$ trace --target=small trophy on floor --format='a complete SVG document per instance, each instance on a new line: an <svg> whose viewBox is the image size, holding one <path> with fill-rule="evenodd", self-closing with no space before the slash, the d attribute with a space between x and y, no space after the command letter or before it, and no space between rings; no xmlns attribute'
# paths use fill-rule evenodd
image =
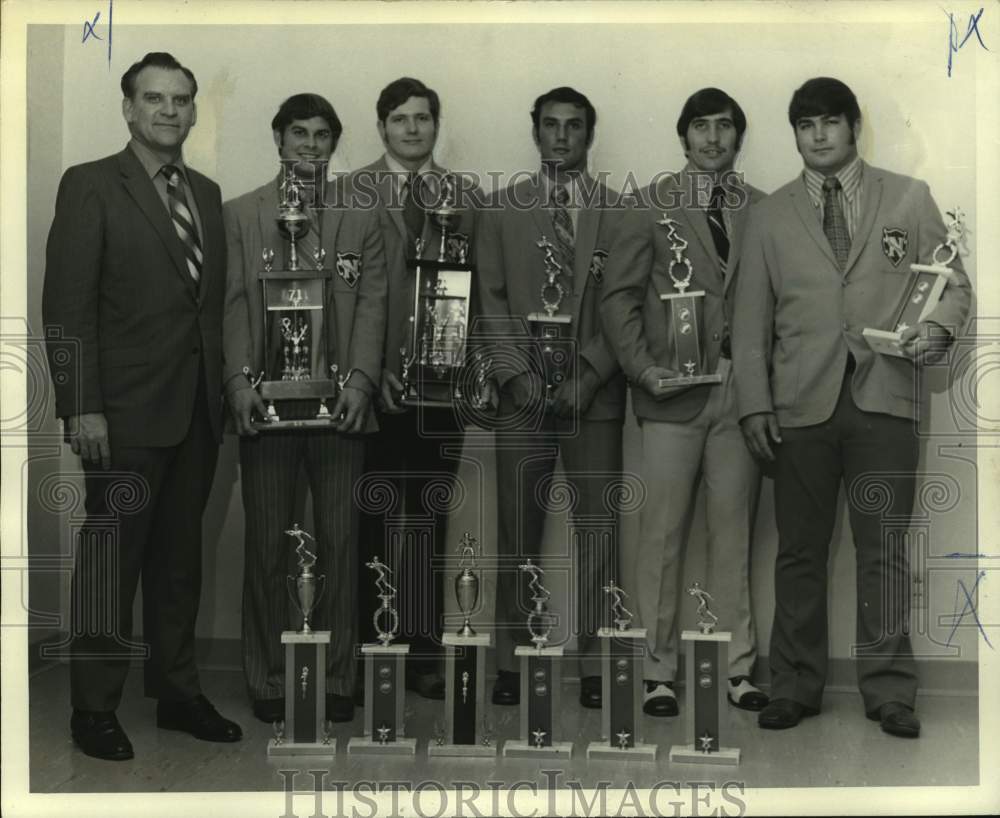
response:
<svg viewBox="0 0 1000 818"><path fill-rule="evenodd" d="M541 583L545 572L528 558L519 568L530 576L529 587L534 607L527 619L527 626L533 645L518 645L514 654L520 658L521 702L520 721L521 740L506 741L502 755L516 757L571 758L573 745L572 741L555 741L555 725L560 716L561 664L558 660L563 656L563 647L547 645L554 621L546 606L551 594Z"/></svg>
<svg viewBox="0 0 1000 818"><path fill-rule="evenodd" d="M267 756L311 755L331 758L335 755L336 741L330 737L326 728L325 709L326 675L326 649L330 641L330 631L313 631L310 625L310 615L322 596L325 584L325 574L318 577L312 572L317 556L306 544L314 538L295 524L285 534L297 541L296 550L300 572L296 577L287 577L290 596L303 618L301 631L283 631L281 640L285 647L285 718L282 727L275 730L275 738L268 741Z"/></svg>
<svg viewBox="0 0 1000 818"><path fill-rule="evenodd" d="M625 592L612 581L602 589L611 597L614 628L600 628L597 636L605 641L602 660L602 740L589 743L587 751L587 759L642 760L656 760L657 745L644 743L641 736L642 670L641 665L646 639L646 628L631 628L632 613L624 606Z"/></svg>
<svg viewBox="0 0 1000 818"><path fill-rule="evenodd" d="M496 757L496 748L479 729L485 718L485 667L486 649L492 645L491 634L477 634L471 626L470 617L478 602L480 578L474 573L479 549L477 539L466 531L457 550L461 554L459 575L454 579L458 607L465 621L457 633L444 633L442 639L445 649L445 726L443 740L428 746L428 756Z"/></svg>
<svg viewBox="0 0 1000 818"><path fill-rule="evenodd" d="M728 644L731 640L731 633L714 631L719 620L709 608L712 596L696 581L687 589L687 593L698 601L698 631L682 630L681 638L686 644L686 688L688 699L688 725L692 744L671 746L668 759L672 762L724 765L739 765L740 749L721 746L722 716L727 712L724 675L728 664Z"/></svg>
<svg viewBox="0 0 1000 818"><path fill-rule="evenodd" d="M365 565L377 573L376 586L381 604L374 614L377 643L364 644L361 648L365 663L364 676L365 690L364 735L352 737L347 746L348 753L402 754L411 755L416 752L416 738L405 738L403 713L404 695L404 662L410 646L391 644L398 629L399 617L392 605L397 589L388 581L392 570L376 556Z"/></svg>

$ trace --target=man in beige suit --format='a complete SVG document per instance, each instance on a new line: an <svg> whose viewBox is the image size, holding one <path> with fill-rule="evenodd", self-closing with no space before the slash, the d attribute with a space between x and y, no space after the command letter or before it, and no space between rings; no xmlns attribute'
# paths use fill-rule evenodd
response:
<svg viewBox="0 0 1000 818"><path fill-rule="evenodd" d="M905 520L911 514L918 457L916 368L940 356L965 321L970 303L970 285L957 257L952 264L956 274L928 319L903 331L908 359L874 353L861 335L864 328L892 329L893 315L909 284L911 263L928 263L947 233L926 183L865 164L857 154L862 115L852 90L834 78L814 78L792 96L788 115L805 171L751 211L737 283L733 344L739 412L748 447L758 458L775 461L775 507L779 541L775 572L775 613L770 650L772 703L759 715L760 727L783 730L820 711L827 666L827 561L841 483L845 486L857 558L857 674L866 714L891 735L919 736L920 724L913 712L918 678L906 626L909 577L905 545L883 540L883 515ZM860 488L875 478L890 499L888 509L873 509Z"/></svg>
<svg viewBox="0 0 1000 818"><path fill-rule="evenodd" d="M728 325L739 246L749 205L764 198L760 191L745 184L733 168L746 128L746 117L737 102L718 88L704 88L685 101L676 129L689 162L681 173L662 178L643 194L641 205L630 211L610 251L601 309L606 334L632 384L633 407L642 431L642 474L649 496L641 511L637 559L636 602L641 626L648 630L643 711L653 716L674 716L679 712L673 688L678 662L677 610L684 596L679 585L689 522L699 483L705 485L707 554L714 611L733 636L729 651L729 700L739 707L758 711L768 700L750 681L757 652L749 593L749 554L760 483L759 469L743 443L738 421ZM686 266L675 263L675 248L692 266L687 288L702 292L700 322L704 373L716 373L722 382L660 387L660 379L681 376L669 306L659 295L677 292L673 279L684 281Z"/></svg>

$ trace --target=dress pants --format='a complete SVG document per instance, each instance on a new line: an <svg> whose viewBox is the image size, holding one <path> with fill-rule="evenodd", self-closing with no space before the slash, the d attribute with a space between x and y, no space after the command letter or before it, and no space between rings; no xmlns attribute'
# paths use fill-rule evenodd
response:
<svg viewBox="0 0 1000 818"><path fill-rule="evenodd" d="M213 436L203 384L197 392L190 427L178 445L166 447L128 447L115 444L115 428L109 428L111 467L109 471L84 463L87 517L78 543L72 587L71 706L80 710L113 711L119 705L130 659L144 656L144 695L173 702L191 699L201 693L195 658L195 625L200 601L202 517L213 479L218 455L218 443ZM134 600L141 574L143 593L143 642L132 642Z"/></svg>
<svg viewBox="0 0 1000 818"><path fill-rule="evenodd" d="M529 577L517 567L529 557L538 565L546 514L552 506L568 507L573 528L571 546L561 565L540 565L546 572L543 584L550 589L557 571L573 569L577 582L569 584L576 598L577 612L574 630L578 638L578 663L580 676L600 675L601 646L596 635L598 628L610 625L610 599L602 589L612 579L617 580L617 513L614 488L622 478L622 425L620 420L578 421L573 435L557 434L571 428L574 421L563 421L546 414L538 432L498 434L496 454L498 505L498 527L495 625L498 669L520 671L513 652L517 645L533 645L525 621L534 608L528 588ZM560 453L569 491L550 483ZM516 414L508 394L501 392L500 416Z"/></svg>
<svg viewBox="0 0 1000 818"><path fill-rule="evenodd" d="M759 496L760 472L742 437L735 401L735 386L730 359L720 358L718 370L724 382L711 388L705 406L696 418L685 422L642 421L642 476L647 488L647 500L641 510L636 583L639 626L647 628L647 653L644 663L644 679L675 682L678 663L678 609L690 600L680 585L683 574L682 567L699 482L704 484L706 516L707 575L701 584L713 597L710 608L719 620L718 629L733 633L728 652L728 676L751 675L756 656L756 636L752 617L749 576L750 546Z"/></svg>
<svg viewBox="0 0 1000 818"><path fill-rule="evenodd" d="M775 611L770 650L771 698L788 698L810 707L820 708L828 666L827 577L829 545L835 523L840 484L845 484L855 549L857 589L856 642L865 649L857 658L858 684L869 715L890 700L913 706L918 680L908 632L909 566L905 545L883 537L883 515L905 520L912 513L915 469L918 461L918 445L912 421L860 410L852 400L848 370L833 416L823 423L807 427L781 429L783 442L776 447L775 506L779 543L775 572ZM888 498L885 510L855 494L859 480L878 480L877 493Z"/></svg>
<svg viewBox="0 0 1000 818"><path fill-rule="evenodd" d="M245 554L242 633L243 664L248 693L253 700L284 697L285 647L281 641L282 631L301 629L302 617L291 597L286 577L299 574L296 541L284 533L297 521L316 541L305 540L308 549L317 555L313 573L325 576L325 587L309 622L314 630L331 630L331 641L327 650L327 692L347 696L352 693L356 640L354 588L357 520L352 491L362 469L364 442L360 437L345 436L332 431L273 430L240 440L241 483L245 518ZM299 471L304 466L312 497L315 528L293 518Z"/></svg>

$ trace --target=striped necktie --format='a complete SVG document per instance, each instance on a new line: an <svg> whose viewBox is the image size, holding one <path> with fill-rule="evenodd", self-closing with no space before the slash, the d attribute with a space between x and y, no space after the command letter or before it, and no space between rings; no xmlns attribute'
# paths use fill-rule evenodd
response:
<svg viewBox="0 0 1000 818"><path fill-rule="evenodd" d="M563 258L564 269L569 273L573 270L575 259L575 240L572 220L568 210L570 198L567 187L562 185L555 187L553 194L554 206L552 212L553 227L559 249Z"/></svg>
<svg viewBox="0 0 1000 818"><path fill-rule="evenodd" d="M712 189L707 215L708 224L718 257L720 270L724 276L726 275L730 244L722 210L722 206L724 199L724 191L719 185Z"/></svg>
<svg viewBox="0 0 1000 818"><path fill-rule="evenodd" d="M824 178L822 187L824 192L823 229L829 241L839 268L843 272L850 251L851 241L844 212L840 200L839 192L841 188L841 182L834 176Z"/></svg>
<svg viewBox="0 0 1000 818"><path fill-rule="evenodd" d="M179 169L172 165L164 165L161 170L167 181L168 204L175 230L183 245L189 273L196 285L200 281L203 259L202 249L195 222L188 205Z"/></svg>

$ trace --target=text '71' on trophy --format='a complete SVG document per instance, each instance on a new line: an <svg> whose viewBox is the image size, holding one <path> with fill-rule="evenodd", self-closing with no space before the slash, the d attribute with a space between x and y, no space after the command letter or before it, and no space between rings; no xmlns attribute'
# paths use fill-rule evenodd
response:
<svg viewBox="0 0 1000 818"><path fill-rule="evenodd" d="M673 257L668 266L668 273L676 292L661 293L659 298L670 308L666 310L666 319L672 333L675 359L671 367L680 374L674 377L660 379L658 385L662 387L721 383L721 374L705 372L701 333L701 308L705 295L704 290L688 291L693 273L693 266L685 254L689 242L679 234L680 223L665 216L656 223L665 228Z"/></svg>
<svg viewBox="0 0 1000 818"><path fill-rule="evenodd" d="M559 311L567 291L562 282L564 267L556 257L555 245L543 234L536 245L544 254L545 280L540 291L543 311L528 313L527 318L540 355L546 390L545 396L546 406L552 405L555 390L567 379L572 362L574 343L571 329L572 315Z"/></svg>
<svg viewBox="0 0 1000 818"><path fill-rule="evenodd" d="M693 743L672 746L669 753L670 762L724 765L739 765L740 749L721 746L722 720L726 713L725 676L728 665L728 646L731 640L731 633L714 631L718 619L707 607L712 597L695 581L686 591L698 601L698 631L682 630L681 638L686 644L686 687L688 699L688 729Z"/></svg>
<svg viewBox="0 0 1000 818"><path fill-rule="evenodd" d="M486 729L485 692L485 667L486 651L492 644L491 634L477 634L471 626L470 615L478 604L480 581L474 572L478 553L478 542L469 532L465 532L458 549L461 555L460 572L454 581L458 607L465 620L458 633L444 633L442 639L445 649L445 673L446 685L444 730L428 748L428 756L496 757L496 750Z"/></svg>
<svg viewBox="0 0 1000 818"><path fill-rule="evenodd" d="M547 644L555 620L546 608L550 593L540 582L545 573L529 559L518 568L531 576L529 587L534 608L527 618L527 625L533 646L520 645L515 648L515 655L520 657L521 702L520 723L521 739L505 742L503 756L518 757L567 758L572 756L573 743L569 741L555 741L555 726L560 717L561 663L564 648Z"/></svg>
<svg viewBox="0 0 1000 818"><path fill-rule="evenodd" d="M612 616L615 623L615 628L599 628L598 635L605 645L602 654L602 740L589 743L587 751L587 759L622 760L656 760L657 744L645 744L641 739L642 665L647 633L646 628L630 628L632 615L625 607L623 601L626 593L612 581L603 590L612 597Z"/></svg>
<svg viewBox="0 0 1000 818"><path fill-rule="evenodd" d="M316 427L327 428L337 420L330 412L331 405L349 376L337 377L338 365L327 358L329 351L326 288L332 276L331 270L324 267L326 252L312 235L312 225L300 197L300 191L291 172L287 172L280 188L280 199L276 220L279 231L287 240L288 250L284 265L275 266L274 248L264 248L262 255L263 269L257 274L261 283L264 318L264 369L255 375L246 367L243 373L259 392L267 407L265 418L254 420L253 427L260 430ZM310 241L313 245L307 249L304 244Z"/></svg>
<svg viewBox="0 0 1000 818"><path fill-rule="evenodd" d="M909 358L902 344L902 332L925 321L937 306L945 288L955 277L954 271L948 266L957 257L965 235L964 214L959 208L945 213L949 218L945 242L934 248L931 265L915 263L910 264L910 272L903 296L895 310L890 324L894 330L868 328L862 329L862 335L874 352L891 356ZM884 229L883 246L888 257L898 259L905 254L907 238L904 230Z"/></svg>
<svg viewBox="0 0 1000 818"><path fill-rule="evenodd" d="M381 604L374 614L374 623L378 643L363 644L365 697L363 737L352 737L347 744L348 754L363 753L413 755L416 750L416 738L405 738L403 711L404 701L404 662L410 646L390 644L398 631L399 617L392 604L397 589L388 580L392 570L376 556L365 565L377 573L376 586Z"/></svg>
<svg viewBox="0 0 1000 818"><path fill-rule="evenodd" d="M337 741L330 735L325 714L326 670L326 649L330 642L330 631L312 631L309 622L311 613L322 596L325 584L325 576L316 577L312 571L317 556L306 546L306 540L314 539L296 524L285 533L297 541L296 551L300 571L297 577L287 577L290 594L304 621L300 631L284 631L280 638L285 647L285 721L274 725L275 737L269 741L267 749L268 757L304 755L334 758Z"/></svg>

